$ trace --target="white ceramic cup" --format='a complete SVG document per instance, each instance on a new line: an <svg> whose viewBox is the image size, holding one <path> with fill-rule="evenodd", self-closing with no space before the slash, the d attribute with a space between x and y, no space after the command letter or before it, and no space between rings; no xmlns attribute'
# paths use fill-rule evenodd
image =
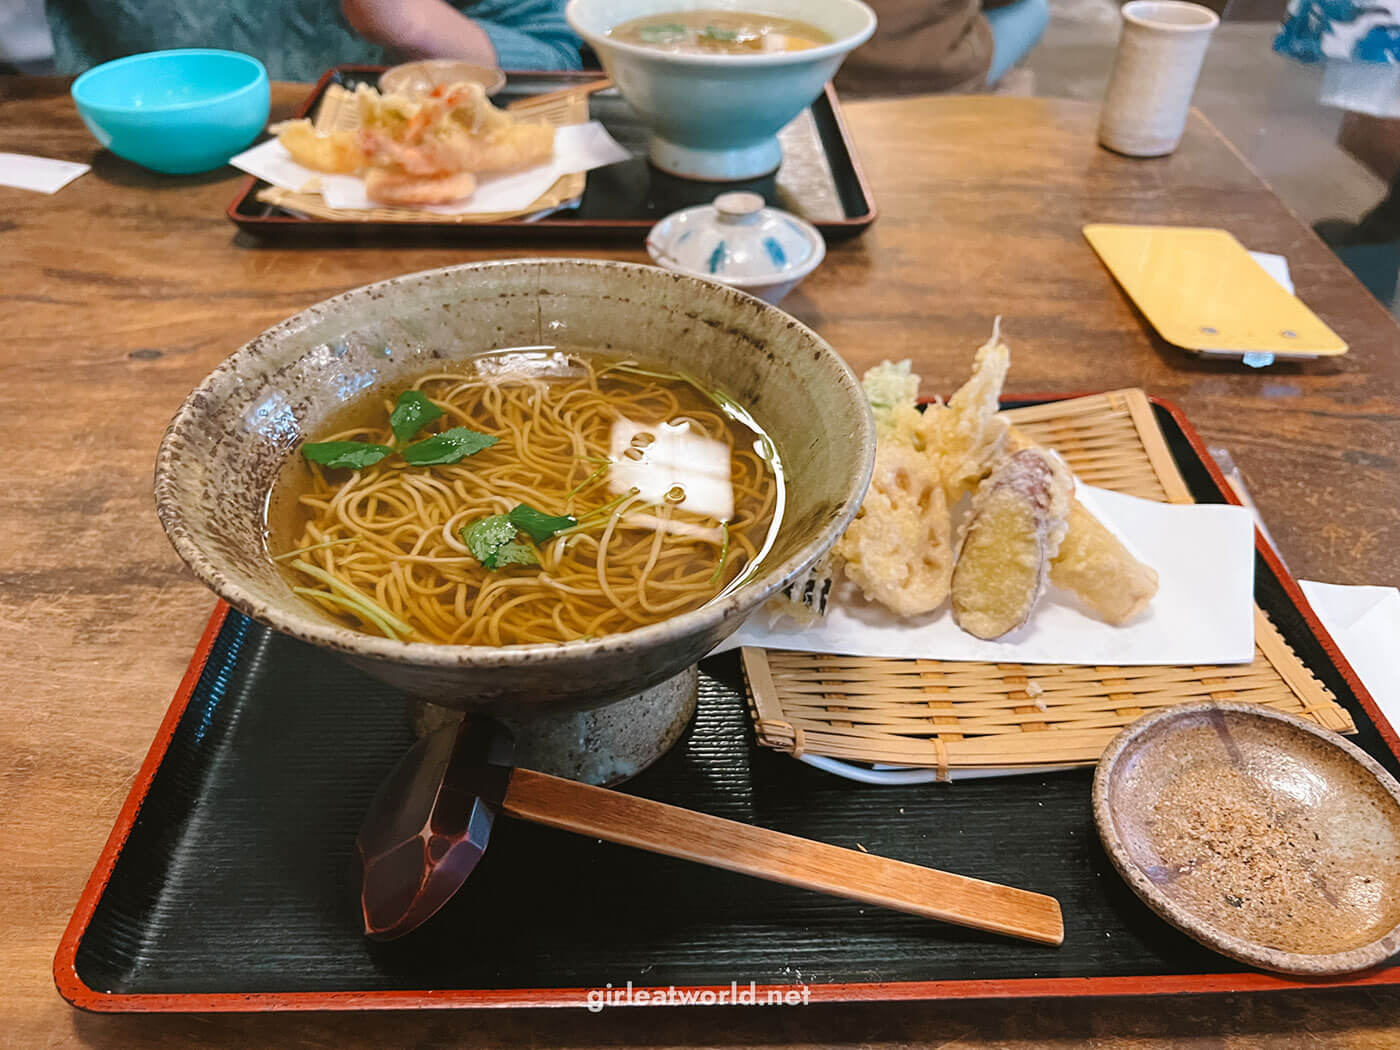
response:
<svg viewBox="0 0 1400 1050"><path fill-rule="evenodd" d="M1176 150L1183 134L1192 96L1213 31L1219 23L1218 15L1204 6L1179 0L1134 0L1122 7L1123 27L1100 118L1098 134L1100 144L1116 152L1137 157L1163 156Z"/></svg>

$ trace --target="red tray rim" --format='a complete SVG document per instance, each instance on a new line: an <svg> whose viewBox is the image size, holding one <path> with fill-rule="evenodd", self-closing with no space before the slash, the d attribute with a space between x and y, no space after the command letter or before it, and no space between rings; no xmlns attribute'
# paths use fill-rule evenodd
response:
<svg viewBox="0 0 1400 1050"><path fill-rule="evenodd" d="M526 227L557 232L649 230L655 223L655 218L565 221L547 216L528 223L518 220L468 226L427 223L397 223L392 226L409 232L478 229L483 225L493 230ZM867 207L866 212L841 219L814 223L820 230L857 232L873 224L879 212L833 85L828 81L823 90L842 141L847 144L847 152L856 181ZM353 229L362 225L380 228L386 224L353 224L315 217L301 218L290 215L248 216L239 212L240 207L250 196L261 179L248 174L243 180L236 194L225 210L226 217L237 226L254 232L268 228L303 228L320 231ZM294 114L294 119L306 118L334 79L344 73L382 73L388 66L342 63L323 73ZM603 78L606 74L596 70L574 71L506 70L507 76L547 75L552 79L586 82Z"/></svg>
<svg viewBox="0 0 1400 1050"><path fill-rule="evenodd" d="M590 1007L589 988L379 990L375 991L129 994L105 992L88 986L77 972L77 951L204 668L214 642L231 609L220 600L214 610L66 928L54 958L53 973L58 993L75 1007L91 1012L243 1012L542 1007ZM1293 977L1256 971L1111 977L1061 977L810 984L808 1002L850 1002L1124 996L1162 996L1400 985L1400 963L1355 974L1324 978ZM1256 550L1266 561L1393 754L1400 759L1400 739L1314 612L1303 592L1257 527ZM1242 505L1180 407L1154 395L1148 400L1170 414L1227 502ZM731 986L635 986L631 990L664 997L670 992L693 997L692 1004L715 1005L702 997L731 991ZM799 985L755 985L758 1002L764 1002L770 992L787 993ZM1009 400L1038 402L1068 399L1083 394L1017 395Z"/></svg>

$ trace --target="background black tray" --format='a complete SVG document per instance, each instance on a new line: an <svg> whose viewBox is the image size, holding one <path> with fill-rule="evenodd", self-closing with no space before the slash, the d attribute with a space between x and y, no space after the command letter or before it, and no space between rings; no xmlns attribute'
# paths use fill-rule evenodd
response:
<svg viewBox="0 0 1400 1050"><path fill-rule="evenodd" d="M809 984L813 1000L1296 988L1310 982L1262 975L1204 949L1154 916L1117 877L1099 844L1088 801L1091 771L908 787L875 787L846 782L754 745L736 653L703 661L699 713L678 747L624 790L754 824L1053 894L1063 905L1067 933L1061 949L1036 946L762 882L518 822L498 822L489 853L462 893L425 927L400 942L377 946L361 937L352 861L354 832L379 781L412 740L402 697L331 656L229 613L173 711L152 752L149 788L139 776L122 820L136 816L123 846L121 821L71 924L55 964L60 989L78 1005L107 1010L240 1009L583 1003L585 989L633 982L641 987ZM1256 596L1306 664L1332 689L1360 727L1354 741L1397 774L1400 764L1270 561L1259 558ZM1188 483L1202 502L1225 502L1217 483L1170 410L1156 411ZM1400 966L1361 976L1364 983L1395 983Z"/></svg>
<svg viewBox="0 0 1400 1050"><path fill-rule="evenodd" d="M646 162L647 131L629 105L613 90L590 96L590 113L624 146L633 152L633 159L589 172L580 206L531 222L519 220L482 224L344 222L297 216L257 200L257 192L268 185L255 179L246 184L226 211L230 219L242 228L260 236L319 236L344 237L426 235L460 241L479 241L507 237L512 240L572 239L641 241L654 222L681 208L709 202L721 191L740 189L756 191L775 206L799 211L777 191L776 175L737 183L711 183L675 178L656 169ZM834 91L829 86L810 109L844 215L838 219L811 219L830 241L856 235L873 222L877 214L841 116ZM507 85L492 101L503 107L519 99L577 85L602 76L597 73L511 72ZM325 73L297 115L310 116L328 87L336 83L352 90L359 83L377 84L381 67L340 66Z"/></svg>

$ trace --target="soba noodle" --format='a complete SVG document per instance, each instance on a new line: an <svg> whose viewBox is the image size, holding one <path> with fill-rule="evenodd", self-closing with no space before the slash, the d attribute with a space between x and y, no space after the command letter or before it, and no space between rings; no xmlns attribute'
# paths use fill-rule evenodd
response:
<svg viewBox="0 0 1400 1050"><path fill-rule="evenodd" d="M279 537L270 520L269 547L297 591L345 624L406 640L479 645L564 642L626 631L698 608L753 571L781 518L781 473L770 442L724 398L704 393L686 380L631 361L610 361L589 354L523 350L491 355L421 377L411 385L444 412L415 437L416 441L460 426L498 438L494 445L449 465L413 466L396 454L357 471L296 464L301 479L288 481L273 501L295 497L292 527ZM726 476L694 477L695 499L688 497L685 465L660 499L634 485L622 488L630 469L646 465L653 441L671 433L722 444L729 463ZM517 538L539 563L488 568L473 553L462 530L524 504L547 515L571 515L577 522L537 544L523 530ZM361 422L322 439L395 445L388 418L395 402L377 394ZM693 508L702 489L716 480L731 487L732 511L724 521ZM620 454L615 441L637 431Z"/></svg>

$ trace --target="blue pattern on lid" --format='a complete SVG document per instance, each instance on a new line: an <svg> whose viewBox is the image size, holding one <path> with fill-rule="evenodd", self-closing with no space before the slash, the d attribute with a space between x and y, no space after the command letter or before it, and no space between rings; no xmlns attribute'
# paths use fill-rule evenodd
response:
<svg viewBox="0 0 1400 1050"><path fill-rule="evenodd" d="M720 219L716 206L704 205L683 210L661 220L648 235L646 246L653 261L668 268L760 291L760 296L780 287L783 291L810 272L825 252L820 234L792 215L767 207L750 217L757 221L738 224Z"/></svg>
<svg viewBox="0 0 1400 1050"><path fill-rule="evenodd" d="M709 257L707 263L707 268L709 273L714 274L720 272L723 268L726 258L726 245L724 241L720 241L716 246Z"/></svg>

